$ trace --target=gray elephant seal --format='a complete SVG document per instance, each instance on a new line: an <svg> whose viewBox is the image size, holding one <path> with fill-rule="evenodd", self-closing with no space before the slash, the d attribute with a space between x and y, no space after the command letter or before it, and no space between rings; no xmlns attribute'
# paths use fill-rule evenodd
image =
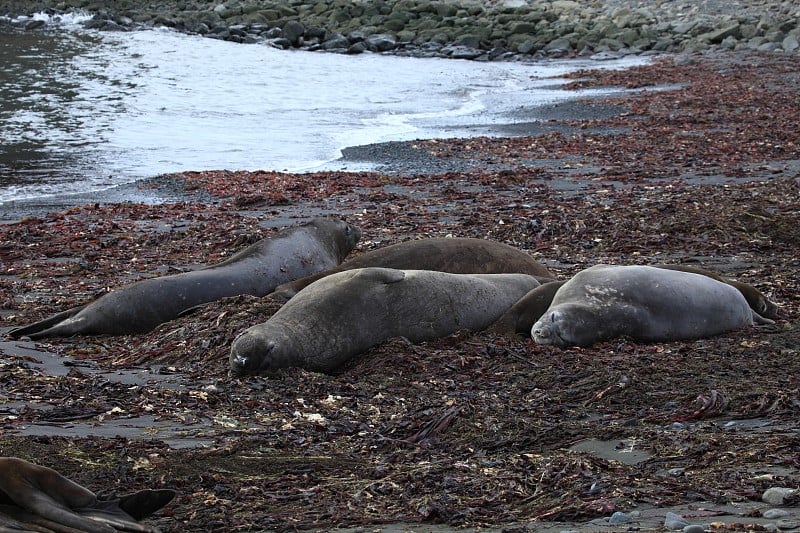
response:
<svg viewBox="0 0 800 533"><path fill-rule="evenodd" d="M37 323L13 330L8 334L13 338L27 337L35 339L51 336L106 334L122 335L147 332L162 323L176 318L191 308L226 297L244 294L264 296L272 292L279 284L331 268L340 263L360 239L361 230L337 218L320 217L283 230L248 247L223 262L194 271L143 280L125 286L104 295L85 306L69 310Z"/></svg>
<svg viewBox="0 0 800 533"><path fill-rule="evenodd" d="M492 323L518 299L539 283L535 277L524 274L458 274L421 270L402 270L372 267L333 274L310 285L282 307L266 322L247 329L234 340L231 351L230 364L232 374L268 374L285 367L298 367L321 372L334 372L353 357L393 337L404 337L413 342L436 339L460 330L482 330Z"/></svg>
<svg viewBox="0 0 800 533"><path fill-rule="evenodd" d="M552 302L556 292L566 281L555 281L544 283L531 291L516 303L488 329L499 334L513 334L518 333L528 335L534 323L545 313ZM763 317L774 318L777 313L777 305L754 287L746 283L724 277L714 272L698 267L684 265L662 264L650 265L658 268L698 274L709 277L732 286L740 292L754 311Z"/></svg>
<svg viewBox="0 0 800 533"><path fill-rule="evenodd" d="M535 342L542 344L587 346L594 343L622 336L645 342L662 342L703 338L755 324L773 323L752 310L741 292L730 285L700 274L647 266L621 266L597 265L580 272L558 289L549 308L532 327L531 334Z"/></svg>
<svg viewBox="0 0 800 533"><path fill-rule="evenodd" d="M349 259L333 269L322 272L281 285L269 296L279 301L287 301L305 287L317 280L334 273L359 268L378 267L399 269L430 270L461 274L483 273L519 273L532 275L542 279L554 279L553 275L540 263L523 251L503 243L491 240L472 238L428 238L407 241L370 251Z"/></svg>
<svg viewBox="0 0 800 533"><path fill-rule="evenodd" d="M176 493L170 489L146 490L111 500L100 500L94 493L50 468L39 466L15 457L0 457L0 531L82 531L94 533L113 533L117 531L131 531L157 533L157 529L138 522L169 503Z"/></svg>

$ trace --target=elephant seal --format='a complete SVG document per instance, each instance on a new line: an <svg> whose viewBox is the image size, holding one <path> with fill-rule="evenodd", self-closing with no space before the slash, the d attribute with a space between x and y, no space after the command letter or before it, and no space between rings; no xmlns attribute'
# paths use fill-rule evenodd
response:
<svg viewBox="0 0 800 533"><path fill-rule="evenodd" d="M287 301L305 287L317 280L334 273L358 268L377 267L400 269L429 270L461 274L517 273L533 275L543 279L555 279L553 275L540 263L523 251L506 244L491 240L474 238L428 238L407 241L370 251L349 259L332 269L280 285L269 297L281 301Z"/></svg>
<svg viewBox="0 0 800 533"><path fill-rule="evenodd" d="M244 294L264 296L272 292L279 284L320 271L329 269L342 261L360 239L361 230L337 218L320 217L286 229L257 242L224 261L194 271L142 280L122 287L106 294L85 306L69 310L42 321L13 330L8 334L13 338L27 337L33 339L54 336L105 334L121 335L147 332L162 323L176 318L191 308L226 297Z"/></svg>
<svg viewBox="0 0 800 533"><path fill-rule="evenodd" d="M488 329L496 334L510 335L521 333L528 335L533 325L547 310L551 304L556 292L566 281L559 280L544 283L530 291L519 300L494 323Z"/></svg>
<svg viewBox="0 0 800 533"><path fill-rule="evenodd" d="M230 363L232 375L268 374L285 367L300 367L310 370L329 373L337 370L351 358L393 337L404 337L413 342L437 339L462 329L477 331L486 328L516 301L539 283L535 277L525 274L459 274L422 270L404 270L373 267L336 273L314 282L283 306L266 322L249 328L240 334L232 344Z"/></svg>
<svg viewBox="0 0 800 533"><path fill-rule="evenodd" d="M141 519L147 517L169 503L175 496L175 491L167 489L141 491L112 500L100 500L94 493L50 468L39 466L16 457L0 457L0 531L83 531L93 533L110 533L124 531L157 533L158 529L139 523Z"/></svg>
<svg viewBox="0 0 800 533"><path fill-rule="evenodd" d="M645 342L661 342L696 339L711 336L750 325L772 323L751 309L741 292L730 285L701 274L648 266L624 266L596 265L578 273L558 289L549 308L532 327L531 335L536 343L557 345L562 347L572 345L584 346L622 336Z"/></svg>
<svg viewBox="0 0 800 533"><path fill-rule="evenodd" d="M533 325L544 313L551 303L556 292L566 281L555 281L544 283L531 291L516 303L488 329L499 334L513 334L518 333L528 335ZM752 309L761 316L767 318L775 318L778 306L754 287L746 283L724 277L714 272L698 267L685 265L663 264L650 265L657 268L693 273L703 275L732 286L741 292Z"/></svg>
<svg viewBox="0 0 800 533"><path fill-rule="evenodd" d="M776 318L778 306L757 289L749 284L725 277L715 272L699 267L681 264L677 265L673 264L655 264L654 266L660 268L700 274L728 284L740 291L747 301L750 307L757 313L763 317L768 318Z"/></svg>

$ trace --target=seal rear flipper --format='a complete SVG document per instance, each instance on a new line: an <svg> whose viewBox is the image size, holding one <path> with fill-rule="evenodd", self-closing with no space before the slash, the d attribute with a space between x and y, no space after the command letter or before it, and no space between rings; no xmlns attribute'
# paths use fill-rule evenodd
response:
<svg viewBox="0 0 800 533"><path fill-rule="evenodd" d="M31 340L37 340L49 337L67 337L79 334L84 334L91 333L87 327L88 319L85 316L77 318L73 317L68 317L60 322L49 328L33 333L24 336Z"/></svg>
<svg viewBox="0 0 800 533"><path fill-rule="evenodd" d="M118 531L127 531L145 533L157 533L159 529L138 522L142 519L148 517L169 503L175 497L176 492L170 489L151 490L147 489L132 494L109 500L98 499L90 506L73 510L81 516L103 525L111 527Z"/></svg>
<svg viewBox="0 0 800 533"><path fill-rule="evenodd" d="M135 519L140 520L151 515L171 502L176 495L176 491L169 489L162 489L156 490L146 489L132 494L121 497L119 501L119 507L129 515Z"/></svg>
<svg viewBox="0 0 800 533"><path fill-rule="evenodd" d="M18 339L23 337L36 338L34 335L39 335L67 319L71 318L87 306L83 305L56 314L56 315L29 325L14 329L8 332L8 336L13 339Z"/></svg>

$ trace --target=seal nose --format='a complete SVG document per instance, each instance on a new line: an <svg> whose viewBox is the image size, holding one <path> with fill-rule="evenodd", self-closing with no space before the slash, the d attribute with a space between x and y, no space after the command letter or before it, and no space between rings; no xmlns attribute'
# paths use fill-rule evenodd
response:
<svg viewBox="0 0 800 533"><path fill-rule="evenodd" d="M240 375L244 374L247 368L248 364L248 360L246 357L239 355L234 355L231 359L230 363L231 371L234 375Z"/></svg>
<svg viewBox="0 0 800 533"><path fill-rule="evenodd" d="M269 374L273 369L274 364L272 353L275 343L272 339L263 339L257 332L245 331L236 338L232 343L229 361L231 373L234 375L253 374Z"/></svg>
<svg viewBox="0 0 800 533"><path fill-rule="evenodd" d="M246 330L234 340L231 347L231 352L229 362L232 375L243 375L251 372L251 367L254 366L254 360L257 353L257 348L255 345L254 339Z"/></svg>
<svg viewBox="0 0 800 533"><path fill-rule="evenodd" d="M550 328L545 325L535 324L532 330L531 334L534 340L542 340L550 338Z"/></svg>

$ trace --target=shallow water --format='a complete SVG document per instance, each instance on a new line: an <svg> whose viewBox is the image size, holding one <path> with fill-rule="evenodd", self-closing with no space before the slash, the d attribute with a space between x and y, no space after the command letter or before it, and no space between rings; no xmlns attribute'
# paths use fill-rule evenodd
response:
<svg viewBox="0 0 800 533"><path fill-rule="evenodd" d="M0 205L9 201L99 190L168 172L206 169L307 171L338 158L343 147L386 141L493 134L492 126L523 120L526 109L577 96L559 89L553 77L583 67L621 68L644 61L632 58L605 62L567 61L525 64L515 62L489 63L365 54L357 56L277 50L265 44L243 45L163 30L111 33L86 31L74 16L45 31L17 32L0 28L0 110Z"/></svg>

